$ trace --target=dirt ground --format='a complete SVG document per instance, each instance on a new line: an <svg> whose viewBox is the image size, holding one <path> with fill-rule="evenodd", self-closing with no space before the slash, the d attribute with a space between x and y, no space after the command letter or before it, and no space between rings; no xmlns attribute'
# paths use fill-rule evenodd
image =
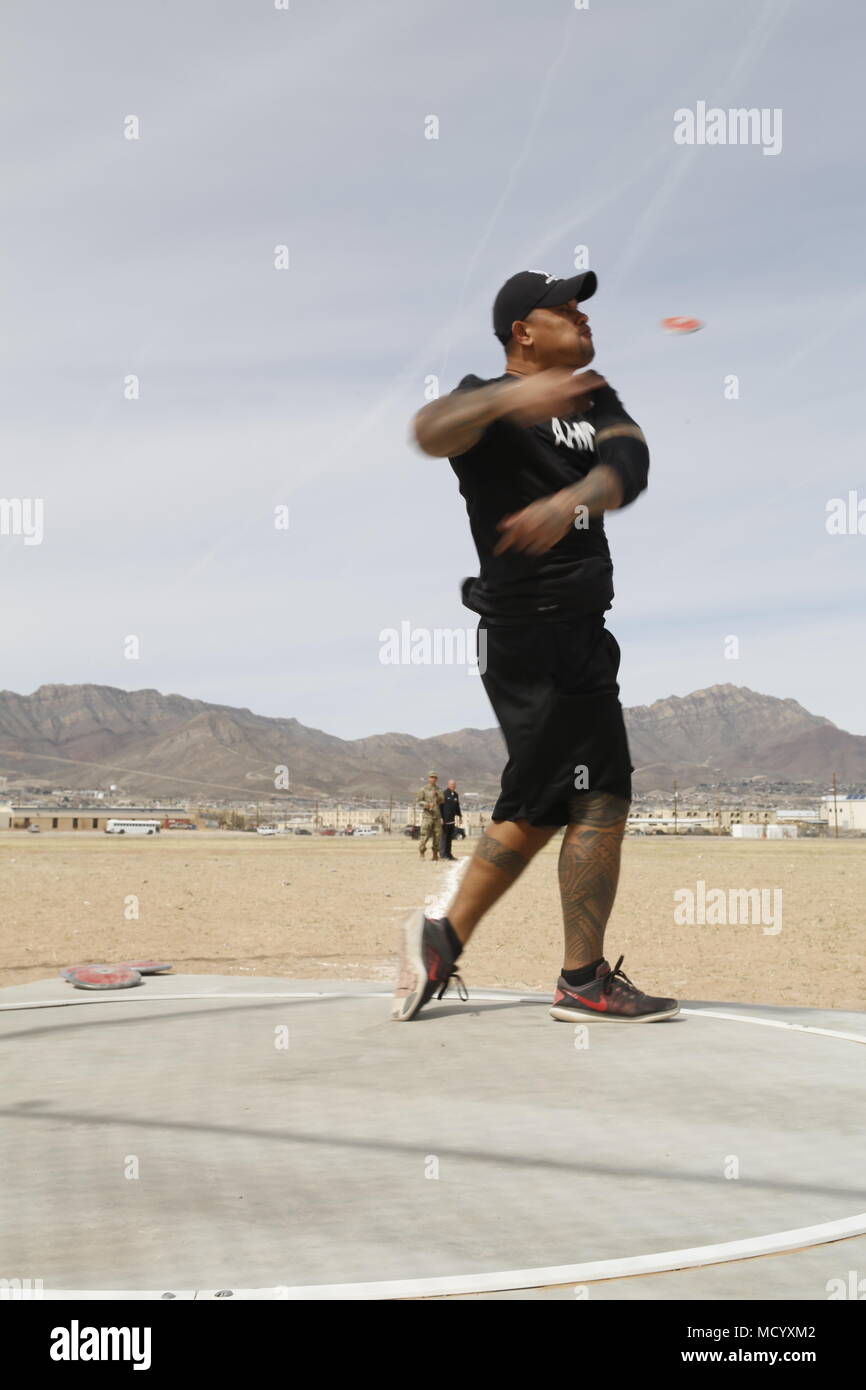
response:
<svg viewBox="0 0 866 1390"><path fill-rule="evenodd" d="M178 832L127 840L96 833L42 834L3 831L0 835L0 985L50 978L64 965L152 957L170 960L177 972L391 981L397 928L409 909L442 897L455 866L420 860L416 845L401 836L364 840ZM866 1010L866 841L821 840L748 842L725 839L626 839L619 895L607 933L607 958L625 954L624 968L642 989L692 999ZM555 841L549 845L480 927L460 967L467 985L551 989L562 961ZM710 891L764 889L781 889L781 931L766 931L760 920L734 925L680 924L675 919L677 889L697 890L699 880ZM470 840L455 848L458 855L471 852Z"/></svg>

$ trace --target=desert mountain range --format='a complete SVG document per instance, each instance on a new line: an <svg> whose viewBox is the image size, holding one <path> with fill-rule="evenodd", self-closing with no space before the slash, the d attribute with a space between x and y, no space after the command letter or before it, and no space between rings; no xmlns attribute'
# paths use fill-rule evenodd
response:
<svg viewBox="0 0 866 1390"><path fill-rule="evenodd" d="M437 768L442 782L453 774L463 790L494 796L504 759L504 746L498 729L464 729L424 739L401 733L385 733L348 741L306 726L295 719L259 716L250 711L145 689L133 691L90 685L43 685L29 696L0 691L0 773L12 782L81 789L119 786L126 794L214 801L266 796L273 790L275 766L288 767L291 794L336 797L404 798L414 791L430 766ZM729 683L625 710L637 791L668 790L676 777L681 790L697 784L765 776L771 781L814 782L823 790L835 770L842 786L866 782L866 737L849 734L791 700L767 696Z"/></svg>

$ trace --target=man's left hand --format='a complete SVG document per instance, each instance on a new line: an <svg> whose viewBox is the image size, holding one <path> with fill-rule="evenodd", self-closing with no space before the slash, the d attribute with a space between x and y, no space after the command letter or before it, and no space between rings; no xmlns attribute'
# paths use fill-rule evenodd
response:
<svg viewBox="0 0 866 1390"><path fill-rule="evenodd" d="M503 518L497 526L503 534L494 551L495 556L511 549L531 555L541 555L550 549L569 532L575 521L575 505L569 490L565 490L534 502L519 512Z"/></svg>

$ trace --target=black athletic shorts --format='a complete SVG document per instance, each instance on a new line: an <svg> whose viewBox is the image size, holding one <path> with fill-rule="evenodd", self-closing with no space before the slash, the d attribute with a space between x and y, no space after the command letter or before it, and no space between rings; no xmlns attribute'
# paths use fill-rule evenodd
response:
<svg viewBox="0 0 866 1390"><path fill-rule="evenodd" d="M501 625L481 619L478 631L479 666L483 683L507 744L508 760L502 776L501 793L492 814L493 821L524 820L536 826L561 826L576 818L577 802L588 794L603 791L630 801L632 770L617 680L621 650L601 614L555 621L544 619L516 625Z"/></svg>

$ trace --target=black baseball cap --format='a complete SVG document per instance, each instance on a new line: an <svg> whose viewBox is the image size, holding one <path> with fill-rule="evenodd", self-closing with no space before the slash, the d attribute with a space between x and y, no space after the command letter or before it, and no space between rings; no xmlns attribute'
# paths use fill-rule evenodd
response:
<svg viewBox="0 0 866 1390"><path fill-rule="evenodd" d="M506 281L496 296L493 308L493 323L495 335L504 346L512 335L512 324L527 317L533 309L557 307L573 299L579 302L590 298L597 290L597 278L594 272L588 271L567 279L559 279L542 271L524 271L516 274Z"/></svg>

